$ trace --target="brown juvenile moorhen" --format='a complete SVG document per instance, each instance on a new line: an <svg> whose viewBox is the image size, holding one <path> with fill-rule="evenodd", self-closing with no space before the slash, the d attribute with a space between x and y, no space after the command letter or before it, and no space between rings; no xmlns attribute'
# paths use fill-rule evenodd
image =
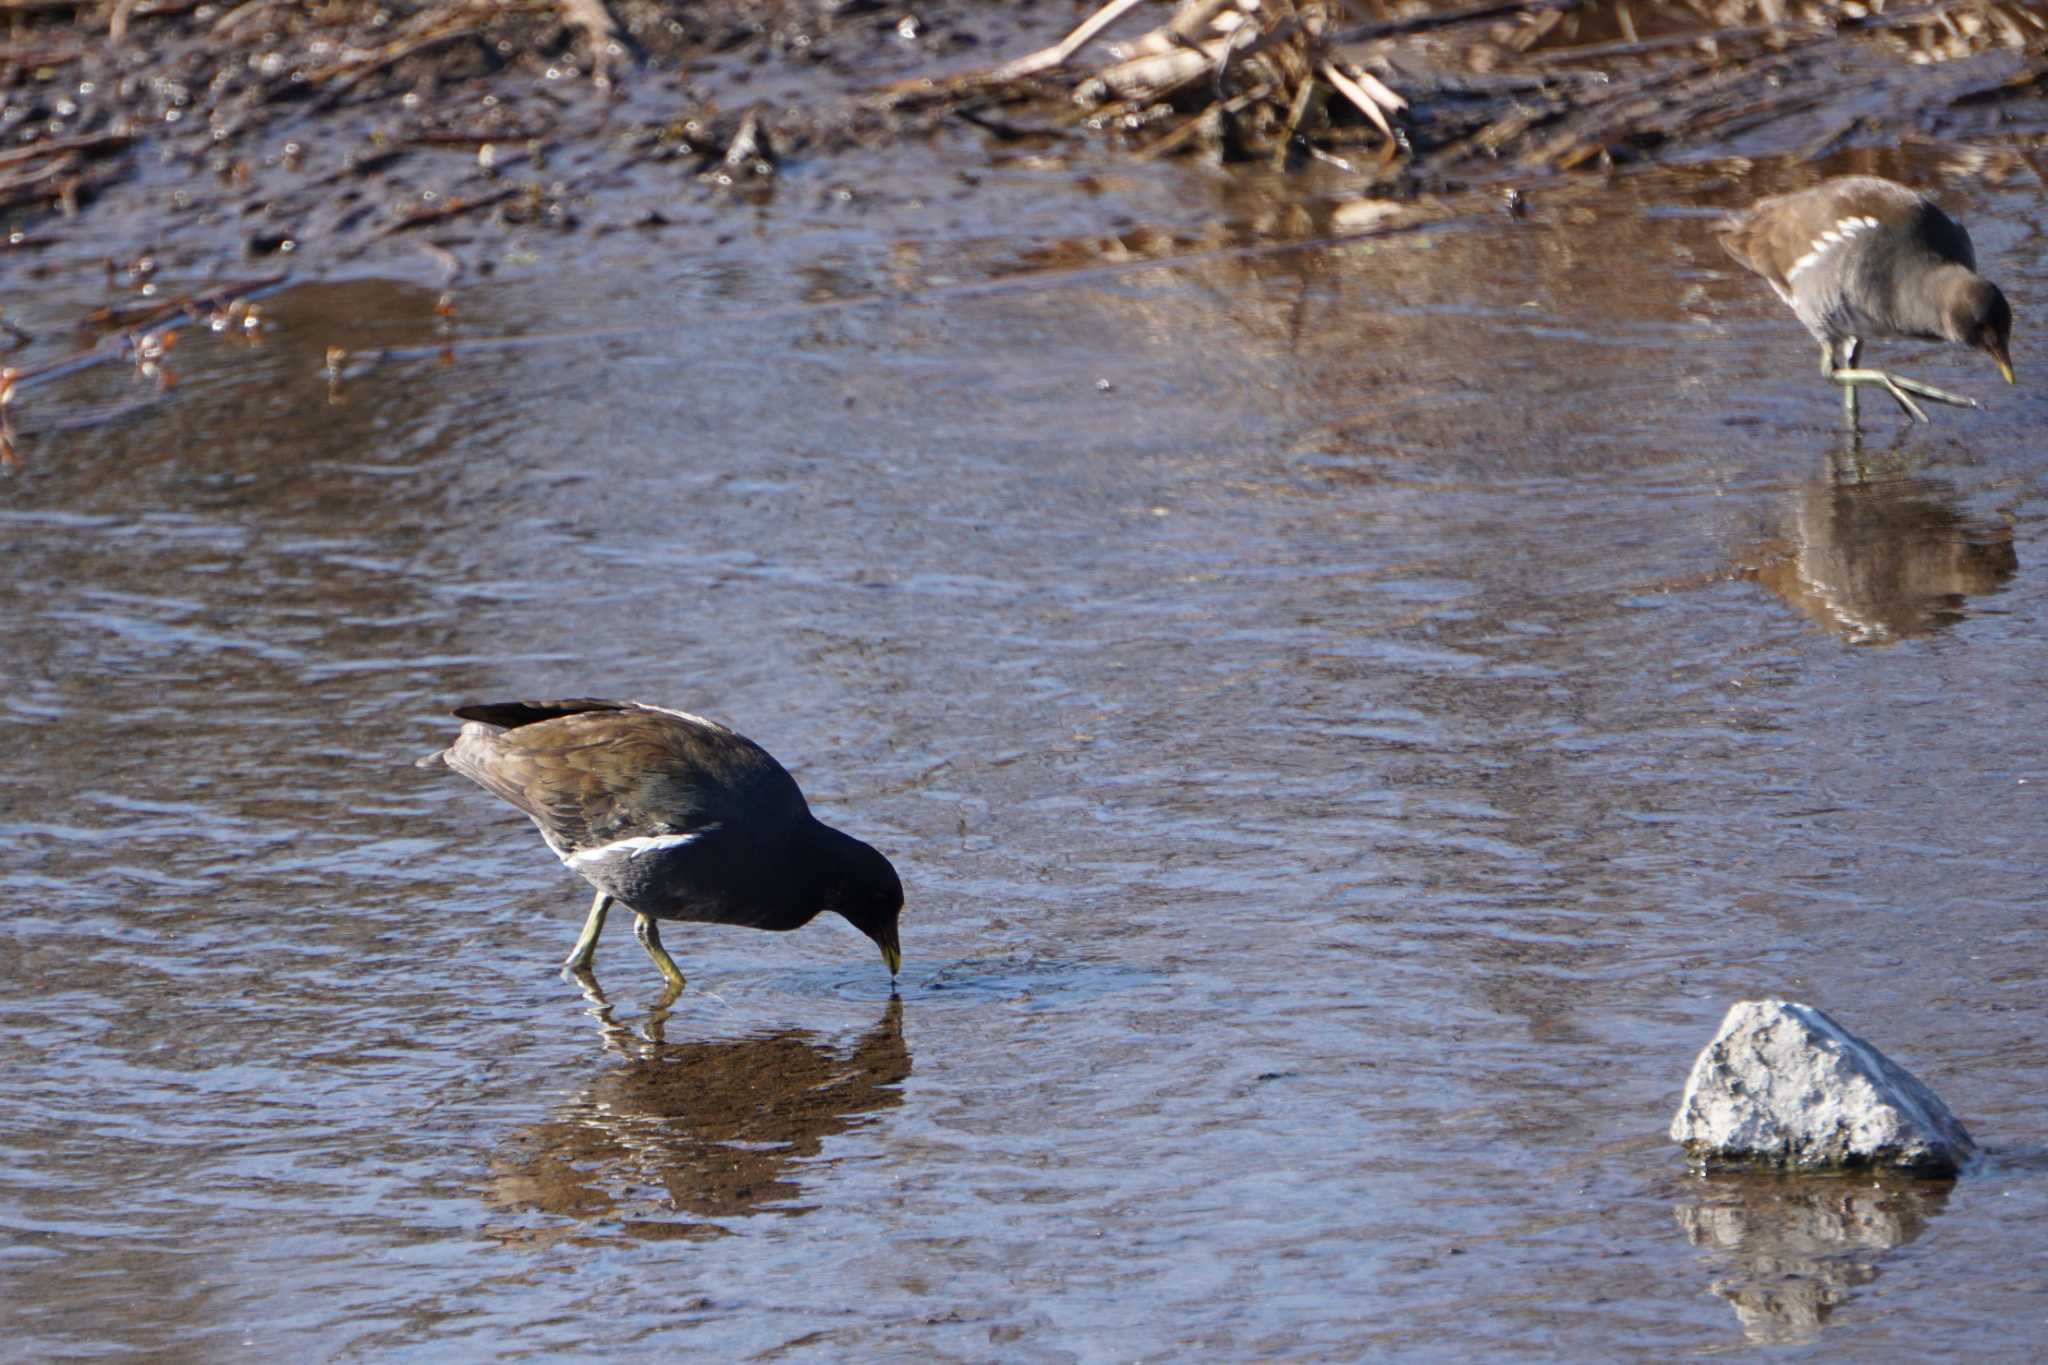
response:
<svg viewBox="0 0 2048 1365"><path fill-rule="evenodd" d="M555 855L598 889L582 932L564 967L587 972L610 905L615 900L637 914L636 934L675 994L684 977L660 942L657 919L794 930L827 909L838 913L876 942L893 978L902 966L897 928L904 893L891 863L874 848L814 819L793 777L759 745L724 726L691 714L636 702L575 699L466 705L453 713L467 722L452 746L419 762L442 762L528 814Z"/></svg>
<svg viewBox="0 0 2048 1365"><path fill-rule="evenodd" d="M1909 394L1957 406L1979 406L1975 401L1884 370L1855 368L1864 339L1903 338L1952 341L1983 350L1993 358L2008 383L2015 381L2008 353L2012 313L2000 289L1977 274L1974 249L1966 231L1921 193L1883 178L1859 176L1832 179L1805 190L1763 199L1719 228L1723 245L1735 259L1767 281L1822 345L1822 375L1843 388L1845 409L1854 419L1858 385L1880 386L1919 422L1928 419Z"/></svg>

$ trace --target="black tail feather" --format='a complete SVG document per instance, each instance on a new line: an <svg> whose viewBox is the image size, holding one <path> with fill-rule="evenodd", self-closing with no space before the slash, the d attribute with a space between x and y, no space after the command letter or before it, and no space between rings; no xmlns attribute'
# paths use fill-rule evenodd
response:
<svg viewBox="0 0 2048 1365"><path fill-rule="evenodd" d="M467 704L452 711L455 717L510 729L585 712L616 712L636 709L630 703L596 698L577 698L560 700Z"/></svg>

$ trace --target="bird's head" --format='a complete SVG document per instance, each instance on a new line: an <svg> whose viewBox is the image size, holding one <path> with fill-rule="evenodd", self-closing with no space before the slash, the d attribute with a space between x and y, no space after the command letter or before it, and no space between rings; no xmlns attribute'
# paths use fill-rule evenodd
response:
<svg viewBox="0 0 2048 1365"><path fill-rule="evenodd" d="M898 925L905 898L900 880L887 858L870 846L849 838L838 878L827 905L876 943L893 979L902 969Z"/></svg>
<svg viewBox="0 0 2048 1365"><path fill-rule="evenodd" d="M2008 351L2012 321L2011 309L2002 292L1989 282L1975 275L1949 293L1944 320L1946 333L1951 339L1989 354L2008 383L2016 382Z"/></svg>

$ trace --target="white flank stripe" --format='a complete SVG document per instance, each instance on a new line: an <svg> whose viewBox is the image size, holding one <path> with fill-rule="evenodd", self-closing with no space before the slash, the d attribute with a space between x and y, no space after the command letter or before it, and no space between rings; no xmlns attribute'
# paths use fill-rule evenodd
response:
<svg viewBox="0 0 2048 1365"><path fill-rule="evenodd" d="M695 725L728 734L734 733L729 727L708 718L674 708L663 707L647 703L632 703L645 710L675 717Z"/></svg>
<svg viewBox="0 0 2048 1365"><path fill-rule="evenodd" d="M1814 265L1832 249L1861 233L1879 227L1878 219L1868 216L1850 216L1842 219L1819 235L1804 254L1786 271L1785 281L1788 286L1803 272Z"/></svg>
<svg viewBox="0 0 2048 1365"><path fill-rule="evenodd" d="M687 833L658 836L636 836L561 856L567 866L578 867L622 854L634 859L646 853L685 846L708 834L721 828L721 824L714 823Z"/></svg>

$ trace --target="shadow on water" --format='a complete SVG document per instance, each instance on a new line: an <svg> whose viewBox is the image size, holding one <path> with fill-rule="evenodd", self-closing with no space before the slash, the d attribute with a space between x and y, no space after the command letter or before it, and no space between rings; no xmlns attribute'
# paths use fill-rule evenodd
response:
<svg viewBox="0 0 2048 1365"><path fill-rule="evenodd" d="M1784 500L1778 534L1753 550L1754 578L1793 608L1854 644L1886 644L1922 637L1962 621L1969 612L1969 599L1997 594L2019 571L2011 516L1978 516L1964 509L1956 486L1948 480L1868 467L1861 457L1838 451L1826 476L1795 486Z"/></svg>
<svg viewBox="0 0 2048 1365"><path fill-rule="evenodd" d="M1887 1254L1916 1240L1945 1209L1955 1186L1951 1181L1838 1177L1805 1178L1727 1174L1700 1177L1673 1209L1679 1226L1715 1274L1710 1289L1733 1307L1747 1341L1757 1345L1788 1345L1816 1340L1834 1312L1880 1276Z"/></svg>
<svg viewBox="0 0 2048 1365"><path fill-rule="evenodd" d="M495 1209L546 1214L611 1227L637 1239L704 1239L726 1233L719 1221L763 1212L804 1213L802 1163L819 1156L826 1139L854 1130L903 1102L900 1087L913 1064L903 1036L901 1001L891 1001L878 1021L843 1053L817 1034L797 1027L731 1040L663 1042L665 1014L649 1016L638 1038L600 1009L607 1048L624 1055L536 1123L511 1130L491 1160L487 1201ZM499 1227L493 1234L510 1245L549 1239L545 1230Z"/></svg>

